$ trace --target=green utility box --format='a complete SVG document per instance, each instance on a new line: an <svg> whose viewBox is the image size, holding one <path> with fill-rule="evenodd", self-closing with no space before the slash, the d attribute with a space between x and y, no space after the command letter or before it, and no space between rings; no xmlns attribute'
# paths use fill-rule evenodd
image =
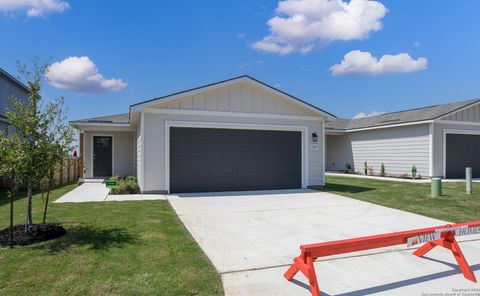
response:
<svg viewBox="0 0 480 296"><path fill-rule="evenodd" d="M437 197L442 195L442 178L438 177L433 177L431 180L431 196L433 197Z"/></svg>
<svg viewBox="0 0 480 296"><path fill-rule="evenodd" d="M116 188L117 184L117 181L115 180L107 180L105 181L106 183L106 188Z"/></svg>

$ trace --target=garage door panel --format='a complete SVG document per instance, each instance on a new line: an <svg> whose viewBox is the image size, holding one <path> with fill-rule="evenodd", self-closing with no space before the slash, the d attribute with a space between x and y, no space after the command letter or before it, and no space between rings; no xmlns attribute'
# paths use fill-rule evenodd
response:
<svg viewBox="0 0 480 296"><path fill-rule="evenodd" d="M465 178L465 167L472 167L473 173L473 177L480 178L480 135L454 134L446 134L446 178Z"/></svg>
<svg viewBox="0 0 480 296"><path fill-rule="evenodd" d="M280 189L301 188L301 159L301 132L287 131L244 130L230 129L187 128L172 127L170 131L170 192L191 192L214 191L243 190Z"/></svg>

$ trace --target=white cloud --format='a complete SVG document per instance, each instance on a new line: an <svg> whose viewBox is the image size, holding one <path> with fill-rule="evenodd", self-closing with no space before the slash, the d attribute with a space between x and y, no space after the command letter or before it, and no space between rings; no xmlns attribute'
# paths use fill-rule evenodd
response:
<svg viewBox="0 0 480 296"><path fill-rule="evenodd" d="M363 52L359 50L355 50L346 54L340 64L335 64L330 69L331 76L348 75L376 75L398 73L405 73L419 71L427 69L428 62L426 58L421 57L415 60L408 53L402 53L394 55L384 55L379 59L375 57L374 58L370 52Z"/></svg>
<svg viewBox="0 0 480 296"><path fill-rule="evenodd" d="M49 67L46 77L49 82L56 88L70 90L81 94L86 93L110 91L119 91L128 85L120 79L107 79L101 74L99 72L94 63L86 56L81 57L69 57L62 61L54 63Z"/></svg>
<svg viewBox="0 0 480 296"><path fill-rule="evenodd" d="M420 42L415 42L414 44L413 42L413 47L419 47L421 45Z"/></svg>
<svg viewBox="0 0 480 296"><path fill-rule="evenodd" d="M372 112L368 114L367 114L363 112L361 112L357 114L352 118L355 119L363 118L367 117L374 116L385 114L385 112L374 111Z"/></svg>
<svg viewBox="0 0 480 296"><path fill-rule="evenodd" d="M368 38L371 33L380 30L382 26L381 20L389 10L380 2L371 0L352 0L348 2L341 0L285 0L279 2L275 11L276 15L267 22L270 28L270 34L261 40L251 44L252 48L262 51L283 55L295 52L307 53L317 47L336 41L360 40Z"/></svg>
<svg viewBox="0 0 480 296"><path fill-rule="evenodd" d="M21 11L26 11L26 15L30 17L38 17L43 16L47 13L52 12L62 12L71 7L68 2L60 0L0 0L0 11L10 12Z"/></svg>

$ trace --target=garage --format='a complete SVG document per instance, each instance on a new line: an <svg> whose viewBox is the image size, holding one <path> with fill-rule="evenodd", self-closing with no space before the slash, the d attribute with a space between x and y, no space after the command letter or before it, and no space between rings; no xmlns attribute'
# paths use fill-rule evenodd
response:
<svg viewBox="0 0 480 296"><path fill-rule="evenodd" d="M300 131L211 128L170 127L170 192L174 193L187 192L241 191L252 190L293 189L302 187L302 132Z"/></svg>
<svg viewBox="0 0 480 296"><path fill-rule="evenodd" d="M446 178L465 178L465 167L472 167L474 178L480 178L480 135L466 134L446 134Z"/></svg>

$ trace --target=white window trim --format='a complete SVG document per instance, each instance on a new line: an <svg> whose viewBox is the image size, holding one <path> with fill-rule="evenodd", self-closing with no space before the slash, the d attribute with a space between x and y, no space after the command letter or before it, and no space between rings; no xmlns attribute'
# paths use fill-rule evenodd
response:
<svg viewBox="0 0 480 296"><path fill-rule="evenodd" d="M112 139L112 176L115 176L114 164L115 156L115 147L114 142L115 144L114 135L112 134L96 133L92 133L90 137L91 143L90 163L91 165L91 178L95 178L94 173L94 165L93 161L94 147L94 138L95 136L102 137L111 137Z"/></svg>
<svg viewBox="0 0 480 296"><path fill-rule="evenodd" d="M233 123L211 122L180 121L165 121L165 137L164 141L165 145L165 160L164 158L165 166L165 190L170 193L170 128L173 127L206 128L229 129L256 130L267 130L290 131L300 131L302 135L301 152L302 150L302 188L307 188L308 184L308 159L309 139L308 126L296 126L274 125L251 124L243 123Z"/></svg>
<svg viewBox="0 0 480 296"><path fill-rule="evenodd" d="M480 131L470 130L460 130L448 129L444 129L443 132L443 177L446 178L446 138L447 134L457 134L476 135L480 135Z"/></svg>

